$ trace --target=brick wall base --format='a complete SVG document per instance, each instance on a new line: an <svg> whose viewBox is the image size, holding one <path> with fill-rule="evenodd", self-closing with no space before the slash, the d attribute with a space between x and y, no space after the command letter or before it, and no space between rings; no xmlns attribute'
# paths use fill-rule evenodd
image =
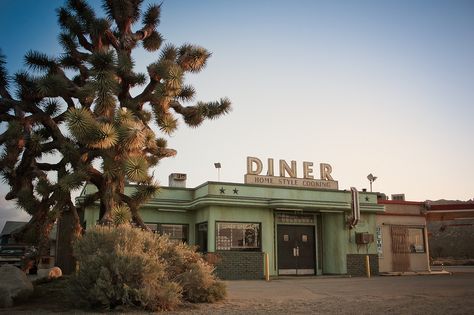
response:
<svg viewBox="0 0 474 315"><path fill-rule="evenodd" d="M347 254L347 274L353 276L366 276L365 261L365 256L368 254ZM378 275L379 273L378 258L378 254L369 254L370 266L371 271L371 275Z"/></svg>
<svg viewBox="0 0 474 315"><path fill-rule="evenodd" d="M219 261L216 265L215 273L220 279L227 280L243 280L262 279L264 278L263 269L264 254L261 252L250 252L228 251L220 251L215 253L219 257Z"/></svg>

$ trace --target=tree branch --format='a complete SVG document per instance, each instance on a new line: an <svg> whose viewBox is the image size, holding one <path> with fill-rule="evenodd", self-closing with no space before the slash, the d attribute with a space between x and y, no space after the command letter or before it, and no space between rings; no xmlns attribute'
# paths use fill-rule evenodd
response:
<svg viewBox="0 0 474 315"><path fill-rule="evenodd" d="M119 194L119 195L122 201L126 203L130 209L131 213L132 213L132 217L136 224L146 231L151 231L149 227L145 224L139 213L138 205L128 196L122 193Z"/></svg>

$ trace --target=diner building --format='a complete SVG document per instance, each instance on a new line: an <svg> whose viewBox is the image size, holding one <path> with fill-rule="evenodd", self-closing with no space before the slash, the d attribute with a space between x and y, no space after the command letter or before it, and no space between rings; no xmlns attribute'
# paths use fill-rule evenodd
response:
<svg viewBox="0 0 474 315"><path fill-rule="evenodd" d="M365 275L365 256L369 255L372 274L377 274L379 261L374 236L376 232L376 214L384 212L384 205L378 203L376 193L360 192L355 189L340 190L331 176L331 167L327 164L321 164L321 179L315 180L311 174L312 163L303 162L303 178L296 177L296 161L290 164L280 160L280 176L274 176L272 159L268 159L268 172L262 176L261 161L255 158L248 158L247 172L244 183L216 182L206 182L194 188L186 188L186 174L170 174L169 187L161 187L160 192L141 208L141 216L151 230L168 236L173 240L197 246L198 250L216 257L216 272L222 279L262 279L267 269L270 276L293 275ZM99 206L86 208L83 219L86 230L99 221ZM96 191L94 186L86 185L78 200ZM134 193L134 185L126 185L125 194ZM268 268L264 265L268 254Z"/></svg>

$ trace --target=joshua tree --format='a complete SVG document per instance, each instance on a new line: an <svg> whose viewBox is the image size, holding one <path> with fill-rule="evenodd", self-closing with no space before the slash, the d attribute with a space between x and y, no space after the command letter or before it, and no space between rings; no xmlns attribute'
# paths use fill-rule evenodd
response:
<svg viewBox="0 0 474 315"><path fill-rule="evenodd" d="M58 39L65 52L59 57L51 57L36 51L29 51L25 57L26 64L35 74L19 72L12 78L17 89L14 98L9 91L9 79L4 67L4 58L0 57L0 116L2 122L7 122L8 128L0 137L4 153L0 162L1 173L11 188L5 199L14 199L33 216L32 221L44 235L44 225L50 226L56 217L65 211L70 211L77 220L76 233L80 231L77 210L71 199L71 191L80 187L86 182L90 182L97 187L97 192L88 196L83 206L96 201L100 202L100 221L105 224L117 219L131 217L136 224L146 229L138 211L140 205L154 195L158 189L149 173L149 168L155 166L160 159L175 155L177 151L167 148L167 141L156 134L169 135L177 129L180 116L188 126L197 127L206 119L214 119L230 111L230 101L226 98L213 102L196 102L191 107L182 104L193 101L195 91L192 86L184 84L184 74L202 71L211 54L204 48L189 44L176 47L170 44L162 45L163 40L157 29L160 17L161 5L149 5L142 14L141 7L143 0L104 0L102 4L108 17L99 18L85 0L70 0L57 11L61 32ZM148 51L155 54L154 62L147 67L147 74L135 72L131 51L141 45ZM136 191L130 195L124 195L125 181L136 182ZM55 162L46 162L43 157L48 154L53 154Z"/></svg>

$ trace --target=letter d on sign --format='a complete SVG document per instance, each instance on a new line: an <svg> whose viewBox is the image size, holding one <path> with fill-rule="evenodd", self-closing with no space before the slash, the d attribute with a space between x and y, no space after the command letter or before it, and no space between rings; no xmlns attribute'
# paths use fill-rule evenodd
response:
<svg viewBox="0 0 474 315"><path fill-rule="evenodd" d="M255 157L247 157L247 174L250 175L258 175L262 172L263 166L261 160ZM256 169L254 171L253 167L254 163L256 165Z"/></svg>

